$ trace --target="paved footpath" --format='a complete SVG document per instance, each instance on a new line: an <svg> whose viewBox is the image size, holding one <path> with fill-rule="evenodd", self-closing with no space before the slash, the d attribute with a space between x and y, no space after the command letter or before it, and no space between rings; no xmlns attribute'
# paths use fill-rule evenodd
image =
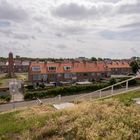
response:
<svg viewBox="0 0 140 140"><path fill-rule="evenodd" d="M90 93L81 94L66 96L62 96L61 98L58 96L53 98L41 99L42 103L45 104L51 104L63 102L67 102L78 101L80 98L80 100L85 99L89 99L90 96L91 98L95 99L99 98L100 95L99 92L92 92ZM27 101L13 102L6 104L4 104L0 105L0 112L11 110L15 108L18 109L24 107L32 107L30 106L38 105L38 100L30 100L32 101ZM111 90L107 90L102 92L102 97L105 97L111 95ZM114 93L112 94L115 94L125 91L125 88L120 89L114 90ZM132 87L127 90L140 90L140 86L138 87Z"/></svg>

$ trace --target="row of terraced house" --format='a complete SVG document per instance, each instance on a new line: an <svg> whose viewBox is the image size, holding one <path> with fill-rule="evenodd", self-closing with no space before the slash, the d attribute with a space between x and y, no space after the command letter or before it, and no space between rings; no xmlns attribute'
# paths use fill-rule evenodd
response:
<svg viewBox="0 0 140 140"><path fill-rule="evenodd" d="M34 82L48 82L46 83L52 82L65 81L63 82L70 81L99 81L102 79L108 78L112 75L130 75L128 74L132 73L131 68L128 61L113 61L109 62L101 61L72 61L54 62L45 62L33 61L35 62L31 62L29 66L29 81Z"/></svg>

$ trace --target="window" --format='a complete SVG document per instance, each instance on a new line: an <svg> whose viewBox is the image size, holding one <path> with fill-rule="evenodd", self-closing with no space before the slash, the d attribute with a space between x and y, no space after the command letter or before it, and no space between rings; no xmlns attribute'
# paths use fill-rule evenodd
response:
<svg viewBox="0 0 140 140"><path fill-rule="evenodd" d="M42 76L41 74L41 80L47 80L48 76L47 74L43 74Z"/></svg>
<svg viewBox="0 0 140 140"><path fill-rule="evenodd" d="M70 70L71 70L71 66L64 66L64 70L67 70L65 71Z"/></svg>
<svg viewBox="0 0 140 140"><path fill-rule="evenodd" d="M101 73L97 73L97 76L101 76Z"/></svg>
<svg viewBox="0 0 140 140"><path fill-rule="evenodd" d="M64 76L64 78L72 78L72 74L70 73L65 73Z"/></svg>
<svg viewBox="0 0 140 140"><path fill-rule="evenodd" d="M95 76L95 73L90 74L93 76Z"/></svg>
<svg viewBox="0 0 140 140"><path fill-rule="evenodd" d="M49 68L48 66L48 71L56 71L56 67L52 66L50 66Z"/></svg>
<svg viewBox="0 0 140 140"><path fill-rule="evenodd" d="M88 76L88 74L86 73L83 74L84 76Z"/></svg>
<svg viewBox="0 0 140 140"><path fill-rule="evenodd" d="M41 80L41 75L33 75L33 80L37 81L40 80Z"/></svg>
<svg viewBox="0 0 140 140"><path fill-rule="evenodd" d="M41 70L40 66L33 66L32 69L32 71L41 71Z"/></svg>
<svg viewBox="0 0 140 140"><path fill-rule="evenodd" d="M72 76L75 77L77 76L76 73L72 73Z"/></svg>
<svg viewBox="0 0 140 140"><path fill-rule="evenodd" d="M61 77L63 75L61 74L57 74L58 77Z"/></svg>

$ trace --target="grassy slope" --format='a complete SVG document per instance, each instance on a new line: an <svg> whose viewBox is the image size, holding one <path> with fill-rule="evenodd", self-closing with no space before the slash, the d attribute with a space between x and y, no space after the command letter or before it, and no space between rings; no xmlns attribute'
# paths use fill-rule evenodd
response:
<svg viewBox="0 0 140 140"><path fill-rule="evenodd" d="M79 104L74 108L68 110L58 111L54 110L51 106L45 106L28 108L23 110L0 114L0 140L6 140L8 139L13 140L17 139L21 140L26 139L40 140L45 139L50 140L54 139L55 140L64 140L62 139L71 140L81 140L108 139L112 140L117 139L140 139L140 110L139 106L134 104L130 104L129 106L125 106L125 104L115 99L106 99L108 100L93 102L84 102ZM122 98L119 94L118 98L119 100ZM123 97L128 96L126 93ZM128 94L132 97L131 93ZM134 95L138 93L132 94ZM118 97L113 97L116 98Z"/></svg>
<svg viewBox="0 0 140 140"><path fill-rule="evenodd" d="M115 99L119 100L119 101L124 103L124 104L128 106L129 105L135 102L134 99L139 98L140 98L140 91L132 91L134 92L130 92L118 95L113 97Z"/></svg>

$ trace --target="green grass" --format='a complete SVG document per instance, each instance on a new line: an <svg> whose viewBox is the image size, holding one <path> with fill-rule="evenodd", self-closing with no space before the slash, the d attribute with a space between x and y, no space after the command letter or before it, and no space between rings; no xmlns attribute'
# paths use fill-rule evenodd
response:
<svg viewBox="0 0 140 140"><path fill-rule="evenodd" d="M44 106L46 105L35 107L29 108L22 110L10 112L2 113L0 115L0 140L8 140L6 139L15 140L15 139L22 140L26 139L31 140L45 140L43 139L52 140L58 140L62 139L69 140L86 140L100 139L98 140L107 139L113 140L116 139L124 139L126 140L131 139L136 140L140 139L140 107L137 105L132 103L128 105L123 103L130 98L132 99L140 97L140 92L138 91L136 92L130 92L125 94L114 96L113 98L97 101L83 102L78 104L73 108L66 110L62 110L58 111L50 106Z"/></svg>
<svg viewBox="0 0 140 140"><path fill-rule="evenodd" d="M134 99L139 98L140 98L140 91L135 91L126 93L118 95L117 95L111 98L118 99L121 103L122 101L125 105L129 105L135 102Z"/></svg>
<svg viewBox="0 0 140 140"><path fill-rule="evenodd" d="M60 115L60 113L51 114L53 113L51 113L43 115L40 115L35 112L31 109L25 110L15 111L7 113L4 113L0 114L0 140L5 140L9 139L11 140L15 140L15 136L17 136L22 135L20 134L25 132L23 131L29 130L31 131L38 128L39 127L43 126L43 124L47 122L50 118L54 118Z"/></svg>
<svg viewBox="0 0 140 140"><path fill-rule="evenodd" d="M17 78L17 79L22 80L28 80L28 73L18 73L16 74Z"/></svg>

